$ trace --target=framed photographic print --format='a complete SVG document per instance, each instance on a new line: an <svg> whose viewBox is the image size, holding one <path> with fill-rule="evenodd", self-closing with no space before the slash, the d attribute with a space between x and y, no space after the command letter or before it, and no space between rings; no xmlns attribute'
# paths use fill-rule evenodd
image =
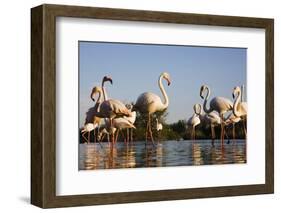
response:
<svg viewBox="0 0 281 213"><path fill-rule="evenodd" d="M42 208L154 201L273 193L274 189L274 35L274 19L192 14L58 5L42 5L31 9L31 88L32 131L31 150L31 203Z"/></svg>

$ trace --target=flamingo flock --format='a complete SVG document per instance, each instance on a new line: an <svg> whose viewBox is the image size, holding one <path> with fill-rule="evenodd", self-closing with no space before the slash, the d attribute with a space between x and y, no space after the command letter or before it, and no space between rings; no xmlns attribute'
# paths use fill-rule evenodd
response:
<svg viewBox="0 0 281 213"><path fill-rule="evenodd" d="M94 138L94 142L101 142L106 135L110 144L115 144L118 140L119 134L121 134L125 142L133 142L133 130L136 129L134 124L137 118L136 113L138 112L146 117L146 123L145 138L146 144L151 140L152 145L155 146L152 128L152 115L157 112L161 112L167 109L169 105L169 98L163 85L163 80L166 80L168 87L171 83L170 73L164 72L159 75L158 82L158 86L163 97L162 98L154 93L150 92L145 92L139 95L135 103L136 104L127 105L118 99L109 98L105 87L105 83L108 82L113 86L113 81L110 77L106 76L103 77L101 86L94 86L91 92L90 97L94 103L94 106L87 111L84 126L81 131L83 137L87 143L90 143L90 135L91 131L95 131ZM209 101L211 94L210 88L206 85L202 85L200 89L200 96L203 100L203 105L196 103L193 107L194 114L187 120L187 128L191 130L191 140L196 140L196 126L203 125L210 128L212 137L212 145L216 137L214 128L219 125L221 129L220 139L222 144L224 143L225 127L232 125L233 131L233 138L235 138L235 124L241 121L243 122L243 129L246 137L247 101L246 103L243 99L244 85L234 87L232 94L234 101L232 101L224 97L214 97ZM158 133L158 140L159 138L159 133L163 130L163 126L156 117L156 130ZM123 130L126 130L127 135L124 134ZM88 133L88 137L84 137L86 133ZM228 114L226 118L224 116Z"/></svg>

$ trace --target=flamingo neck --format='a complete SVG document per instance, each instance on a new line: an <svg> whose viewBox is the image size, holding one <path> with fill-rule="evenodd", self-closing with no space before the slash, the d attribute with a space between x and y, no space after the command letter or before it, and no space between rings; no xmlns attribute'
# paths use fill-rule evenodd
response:
<svg viewBox="0 0 281 213"><path fill-rule="evenodd" d="M208 113L212 112L211 108L207 109L207 100L208 100L210 95L210 91L209 87L206 87L207 91L207 94L204 99L203 108L205 112L206 113Z"/></svg>
<svg viewBox="0 0 281 213"><path fill-rule="evenodd" d="M236 117L240 117L240 113L238 109L238 104L241 103L241 93L242 92L238 91L238 94L234 102L233 109L233 113Z"/></svg>
<svg viewBox="0 0 281 213"><path fill-rule="evenodd" d="M164 98L164 103L162 103L162 107L160 108L165 109L168 107L169 103L169 99L164 88L162 82L163 76L162 74L159 78L158 83L158 85Z"/></svg>
<svg viewBox="0 0 281 213"><path fill-rule="evenodd" d="M104 101L108 100L108 96L104 86L104 82L102 82L102 89L103 97Z"/></svg>

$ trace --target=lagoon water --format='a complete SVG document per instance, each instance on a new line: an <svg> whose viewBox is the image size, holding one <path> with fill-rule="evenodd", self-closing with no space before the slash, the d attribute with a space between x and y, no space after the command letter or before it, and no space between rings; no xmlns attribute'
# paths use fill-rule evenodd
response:
<svg viewBox="0 0 281 213"><path fill-rule="evenodd" d="M210 140L197 140L195 141L164 141L156 144L154 148L150 142L146 147L144 142L135 142L128 144L121 142L117 142L114 147L107 143L103 143L100 145L99 143L83 144L79 144L79 170L113 169L124 168L158 167L177 166L206 165L223 164L246 163L246 149L245 140L231 140L229 144L225 141L223 147L218 139L213 147Z"/></svg>

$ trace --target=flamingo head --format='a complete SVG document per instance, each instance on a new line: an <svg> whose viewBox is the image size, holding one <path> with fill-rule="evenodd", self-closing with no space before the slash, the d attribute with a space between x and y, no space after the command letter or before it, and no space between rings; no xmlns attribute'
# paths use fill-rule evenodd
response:
<svg viewBox="0 0 281 213"><path fill-rule="evenodd" d="M109 81L112 85L113 83L112 78L108 76L104 76L102 82L102 87L106 81Z"/></svg>
<svg viewBox="0 0 281 213"><path fill-rule="evenodd" d="M193 107L195 114L200 115L201 113L201 108L202 108L201 104L195 104Z"/></svg>
<svg viewBox="0 0 281 213"><path fill-rule="evenodd" d="M203 94L207 88L207 86L206 85L202 85L200 89L200 96L203 100L204 98Z"/></svg>
<svg viewBox="0 0 281 213"><path fill-rule="evenodd" d="M90 96L93 101L95 101L94 97L95 95L95 94L99 93L103 92L102 91L101 87L97 86L95 86L92 90L92 91Z"/></svg>
<svg viewBox="0 0 281 213"><path fill-rule="evenodd" d="M164 72L160 75L163 76L163 77L168 83L168 87L171 83L171 79L169 74L170 73Z"/></svg>
<svg viewBox="0 0 281 213"><path fill-rule="evenodd" d="M238 94L242 91L241 90L239 86L235 86L237 87L234 87L232 95L233 97L234 100L237 95Z"/></svg>

